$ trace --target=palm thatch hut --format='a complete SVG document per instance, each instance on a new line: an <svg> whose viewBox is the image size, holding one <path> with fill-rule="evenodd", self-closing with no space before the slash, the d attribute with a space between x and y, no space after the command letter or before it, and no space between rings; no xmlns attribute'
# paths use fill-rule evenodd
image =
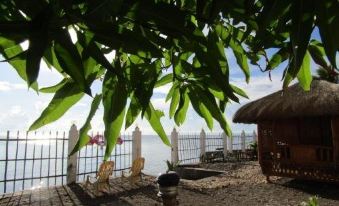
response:
<svg viewBox="0 0 339 206"><path fill-rule="evenodd" d="M296 84L283 91L279 91L247 104L240 108L234 116L233 121L237 123L253 123L257 124L258 130L258 140L259 162L261 166L263 174L267 176L284 176L297 178L339 182L339 85L319 80L314 80L312 84L309 92L305 92L300 86Z"/></svg>

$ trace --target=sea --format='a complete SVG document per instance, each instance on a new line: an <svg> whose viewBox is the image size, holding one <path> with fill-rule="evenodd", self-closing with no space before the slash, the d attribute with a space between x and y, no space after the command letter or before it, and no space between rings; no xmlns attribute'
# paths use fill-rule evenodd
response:
<svg viewBox="0 0 339 206"><path fill-rule="evenodd" d="M0 140L0 193L19 191L23 189L32 189L41 187L45 187L49 185L58 185L65 184L66 180L66 176L59 177L63 172L65 175L67 168L66 161L62 161L62 156L67 157L67 141L59 140L54 141L42 140L28 141L26 145L24 141L11 141L8 142L8 153L6 158L6 138L2 136ZM165 145L157 135L142 135L142 155L145 159L144 173L150 175L156 176L167 171L166 160L170 160L171 156L171 151L170 147ZM116 146L112 153L112 160L115 160L116 168L118 170L129 166L131 161L131 142L127 142ZM79 173L85 174L77 177L79 181L85 180L88 171L95 171L97 167L96 162L102 163L102 158L97 159L93 158L86 159L81 157L78 163ZM99 146L93 146L85 152L83 148L78 156L84 157L85 153L89 156L95 156L97 153L103 157L104 149ZM123 153L127 155L114 159L114 155L118 154ZM4 182L5 179L14 179L15 176L18 181ZM55 176L55 177L39 179L40 174L42 176ZM113 175L118 176L122 175L120 170ZM17 156L18 161L4 161L7 159L13 160ZM48 160L48 157L52 158L59 157L55 159ZM33 160L36 158L41 158L44 160ZM28 178L24 181L22 181L23 178ZM29 159L24 162L23 159Z"/></svg>
<svg viewBox="0 0 339 206"><path fill-rule="evenodd" d="M67 168L66 161L68 144L68 140L62 140L59 135L52 142L53 134L50 139L45 135L37 136L38 140L30 137L27 143L24 141L16 141L16 137L10 135L10 142L4 136L0 136L0 194L27 189L32 189L54 185L61 185L66 183L66 176L61 174L66 174ZM142 155L145 159L145 164L143 173L150 175L156 176L167 171L167 167L166 160L171 160L171 148L165 145L157 135L142 135L142 146L141 150ZM95 175L99 164L103 161L102 157L104 154L105 149L97 145L82 148L79 154L77 181L84 181L88 175ZM121 176L121 169L128 168L131 164L131 141L125 141L120 145L116 145L112 153L111 159L115 161L115 169L118 169L114 174L115 178ZM237 150L240 144L239 138L234 138L233 148ZM220 147L220 143L211 141L212 145L211 151L215 151L217 147ZM251 141L252 137L250 135L247 142ZM132 138L128 134L126 140ZM198 156L200 151L194 151ZM4 181L10 180L16 179L16 181ZM6 144L8 144L8 148L6 151ZM196 149L200 145L195 145ZM198 140L195 144L199 144ZM48 178L40 178L42 177L50 177ZM194 134L196 137L198 134Z"/></svg>

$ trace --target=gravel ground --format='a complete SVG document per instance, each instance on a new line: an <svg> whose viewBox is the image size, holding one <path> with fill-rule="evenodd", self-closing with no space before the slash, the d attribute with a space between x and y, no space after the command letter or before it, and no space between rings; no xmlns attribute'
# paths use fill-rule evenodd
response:
<svg viewBox="0 0 339 206"><path fill-rule="evenodd" d="M321 206L332 206L339 205L339 185L307 181L295 180L288 178L271 177L272 183L266 183L266 178L262 174L259 166L257 162L245 162L243 163L215 163L202 165L204 168L216 170L225 171L225 173L214 177L205 178L197 181L191 181L183 180L181 184L185 188L194 191L198 191L202 194L206 195L218 205L266 205L270 206L293 205L300 205L301 202L306 200L310 197L316 195L319 197L318 201ZM192 197L192 203L194 203L194 197ZM202 204L194 204L197 205L204 205Z"/></svg>

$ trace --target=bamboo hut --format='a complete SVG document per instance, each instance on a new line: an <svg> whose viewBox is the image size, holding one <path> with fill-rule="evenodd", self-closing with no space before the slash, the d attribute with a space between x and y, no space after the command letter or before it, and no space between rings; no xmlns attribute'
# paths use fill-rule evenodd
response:
<svg viewBox="0 0 339 206"><path fill-rule="evenodd" d="M310 91L306 93L297 83L283 91L279 91L247 104L240 108L234 116L233 121L237 123L253 123L257 124L258 134L258 143L259 161L263 173L269 180L269 176L282 176L296 178L335 182L339 182L339 85L319 80L313 80Z"/></svg>

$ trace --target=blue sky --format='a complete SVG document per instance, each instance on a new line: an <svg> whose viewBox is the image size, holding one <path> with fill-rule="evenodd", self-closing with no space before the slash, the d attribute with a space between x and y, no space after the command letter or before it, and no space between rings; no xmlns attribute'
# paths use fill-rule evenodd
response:
<svg viewBox="0 0 339 206"><path fill-rule="evenodd" d="M15 70L11 68L9 64L2 62L0 65L0 132L11 130L18 130L25 131L40 114L43 109L47 106L53 95L34 92L32 89L28 90L25 82L19 78ZM281 89L282 85L281 78L282 72L286 65L285 62L272 72L272 81L269 80L268 73L261 72L257 66L250 66L251 76L250 84L246 84L244 75L237 65L232 51L226 50L229 59L230 71L230 81L247 92L250 99L241 99L240 104L234 103L229 105L225 114L234 132L239 132L243 130L251 132L256 129L256 125L233 124L231 120L236 110L245 103L259 98ZM81 101L70 110L59 120L51 124L40 129L46 131L52 130L67 131L74 122L79 128L86 119L91 101L91 97L85 96ZM171 85L168 85L155 89L152 101L156 108L164 111L166 116L161 119L165 130L169 134L175 125L174 121L168 118L169 102L165 103L165 97ZM194 111L190 106L184 125L175 128L182 132L198 132L203 128L208 131L206 124ZM39 78L38 80L40 88L47 86L51 86L59 82L63 78L56 72L51 70L43 63L41 67ZM147 121L139 119L124 133L131 133L137 124L144 134L154 134ZM102 117L103 109L102 105L91 123L94 131L102 131L104 128ZM100 92L100 83L96 82L92 87L93 93ZM215 122L213 132L220 132L221 130L217 122ZM314 31L313 38L319 39L318 31ZM313 64L313 70L317 67Z"/></svg>

